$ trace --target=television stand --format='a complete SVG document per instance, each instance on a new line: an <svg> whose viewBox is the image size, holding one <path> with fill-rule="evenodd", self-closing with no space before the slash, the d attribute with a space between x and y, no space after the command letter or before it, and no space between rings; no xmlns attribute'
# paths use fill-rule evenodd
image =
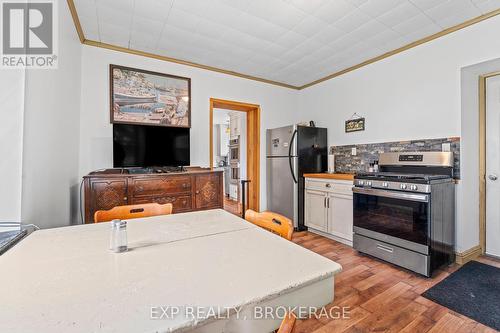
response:
<svg viewBox="0 0 500 333"><path fill-rule="evenodd" d="M118 168L95 171L84 177L85 223L94 223L94 215L97 210L108 210L116 206L149 203L172 203L174 213L211 209L223 208L223 171L214 171L209 168L191 167L177 167L173 168Z"/></svg>

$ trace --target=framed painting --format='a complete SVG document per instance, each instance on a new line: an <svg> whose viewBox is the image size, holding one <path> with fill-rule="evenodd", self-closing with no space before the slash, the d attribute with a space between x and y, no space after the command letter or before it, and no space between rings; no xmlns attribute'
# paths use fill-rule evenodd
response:
<svg viewBox="0 0 500 333"><path fill-rule="evenodd" d="M110 115L111 123L116 123L191 128L191 82L189 78L159 73L110 64Z"/></svg>

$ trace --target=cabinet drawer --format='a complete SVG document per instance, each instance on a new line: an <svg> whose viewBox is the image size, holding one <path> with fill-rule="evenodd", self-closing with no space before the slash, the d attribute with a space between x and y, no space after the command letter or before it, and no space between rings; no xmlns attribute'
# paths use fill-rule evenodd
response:
<svg viewBox="0 0 500 333"><path fill-rule="evenodd" d="M146 198L137 198L133 199L133 204L156 203L161 204L172 203L173 209L173 213L177 213L186 211L190 211L192 208L192 195L181 195L179 196L166 196Z"/></svg>
<svg viewBox="0 0 500 333"><path fill-rule="evenodd" d="M333 180L323 179L306 179L305 188L311 190L340 193L341 194L352 195L353 182L351 181Z"/></svg>
<svg viewBox="0 0 500 333"><path fill-rule="evenodd" d="M428 276L430 268L429 263L429 256L415 252L390 244L369 238L358 234L354 234L353 241L353 247L359 251L400 266L424 275Z"/></svg>
<svg viewBox="0 0 500 333"><path fill-rule="evenodd" d="M160 196L163 194L172 193L176 193L191 192L191 188L192 184L191 177L175 177L170 176L166 177L150 177L142 179L132 179L132 196L135 197L156 196Z"/></svg>

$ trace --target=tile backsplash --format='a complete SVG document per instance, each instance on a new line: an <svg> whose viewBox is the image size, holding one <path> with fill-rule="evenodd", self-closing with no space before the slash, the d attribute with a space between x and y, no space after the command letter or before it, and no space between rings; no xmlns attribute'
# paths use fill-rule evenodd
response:
<svg viewBox="0 0 500 333"><path fill-rule="evenodd" d="M377 160L380 153L387 152L404 152L427 151L442 151L442 143L450 143L450 149L454 154L454 178L460 179L460 137L451 137L449 138L429 139L405 141L378 143L335 146L330 146L329 153L335 155L335 171L342 173L353 173L363 171L367 171L369 164ZM352 156L352 148L356 148L356 155Z"/></svg>

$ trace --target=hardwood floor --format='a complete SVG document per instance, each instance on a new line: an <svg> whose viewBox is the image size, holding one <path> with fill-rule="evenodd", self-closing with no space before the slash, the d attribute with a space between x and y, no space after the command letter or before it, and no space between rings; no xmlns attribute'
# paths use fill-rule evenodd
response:
<svg viewBox="0 0 500 333"><path fill-rule="evenodd" d="M343 266L343 270L335 279L335 301L326 308L339 307L348 307L349 315L347 319L314 318L297 321L293 333L354 332L448 332L452 333L465 332L496 332L496 331L420 296L420 294L449 275L459 267L455 264L436 273L432 279L428 279L417 274L358 253L350 247L318 235L308 232L299 232L294 234L293 241L298 244L339 263ZM479 260L491 264L498 265L497 261L487 258L483 258Z"/></svg>
<svg viewBox="0 0 500 333"><path fill-rule="evenodd" d="M240 203L225 196L224 199L224 210L225 210L231 213L240 217L241 217L241 203Z"/></svg>

